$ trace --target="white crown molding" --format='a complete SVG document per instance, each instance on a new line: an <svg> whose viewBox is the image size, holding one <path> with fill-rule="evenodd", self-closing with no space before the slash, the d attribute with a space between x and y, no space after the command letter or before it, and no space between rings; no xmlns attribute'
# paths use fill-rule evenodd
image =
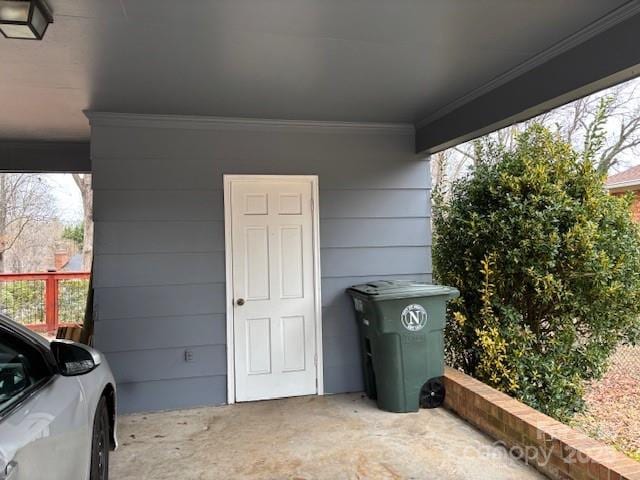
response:
<svg viewBox="0 0 640 480"><path fill-rule="evenodd" d="M416 123L416 128L421 128L441 118L462 106L487 93L530 71L563 53L564 53L640 12L640 0L630 0L629 2L614 10L586 26L582 29L567 37L552 46L513 68L496 77L483 85L473 90L441 108Z"/></svg>
<svg viewBox="0 0 640 480"><path fill-rule="evenodd" d="M116 126L123 127L198 129L202 130L213 129L258 130L302 130L330 132L391 133L410 135L415 135L415 125L404 123L345 122L339 122L304 120L288 120L218 117L182 115L138 114L106 112L84 111L92 126Z"/></svg>

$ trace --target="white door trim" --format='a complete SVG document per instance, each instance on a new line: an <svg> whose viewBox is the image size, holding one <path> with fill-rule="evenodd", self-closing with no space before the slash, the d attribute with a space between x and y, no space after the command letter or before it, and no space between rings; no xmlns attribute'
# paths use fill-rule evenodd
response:
<svg viewBox="0 0 640 480"><path fill-rule="evenodd" d="M238 180L247 181L272 180L281 181L306 181L311 184L312 194L312 205L313 249L314 263L315 325L316 363L317 395L324 395L322 333L321 282L320 263L319 212L319 192L317 175L247 175L223 174L224 194L225 267L226 291L226 336L227 358L227 403L232 404L236 403L235 386L234 328L233 279L232 220L231 207L231 183Z"/></svg>

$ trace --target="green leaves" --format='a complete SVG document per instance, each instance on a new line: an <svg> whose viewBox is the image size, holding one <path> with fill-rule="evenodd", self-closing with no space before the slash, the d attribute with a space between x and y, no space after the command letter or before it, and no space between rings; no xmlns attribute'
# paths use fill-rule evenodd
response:
<svg viewBox="0 0 640 480"><path fill-rule="evenodd" d="M435 197L433 261L437 282L454 286L461 291L460 299L450 304L446 335L447 358L451 364L557 418L566 418L581 408L584 382L600 375L611 351L619 341L632 341L640 335L640 236L629 215L629 198L609 196L604 190L602 173L598 172L588 155L581 155L540 125L534 125L520 135L511 151L479 140L474 147L481 158L473 175L453 183L448 204L440 197ZM597 147L598 131L595 125L590 143Z"/></svg>
<svg viewBox="0 0 640 480"><path fill-rule="evenodd" d="M81 249L84 237L84 227L82 223L74 225L70 226L65 226L62 234L62 238L74 241Z"/></svg>

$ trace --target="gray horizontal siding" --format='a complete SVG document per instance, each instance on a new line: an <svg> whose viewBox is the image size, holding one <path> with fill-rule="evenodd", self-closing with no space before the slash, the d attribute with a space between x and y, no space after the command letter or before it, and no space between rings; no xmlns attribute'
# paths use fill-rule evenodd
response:
<svg viewBox="0 0 640 480"><path fill-rule="evenodd" d="M134 190L128 191L94 190L94 221L98 222L121 221L136 221L140 222L153 221L196 221L201 222L222 221L224 217L222 190Z"/></svg>
<svg viewBox="0 0 640 480"><path fill-rule="evenodd" d="M94 220L101 222L130 221L147 222L158 222L197 221L201 222L222 221L224 217L223 190L208 190L98 190L94 192ZM426 189L372 189L332 190L320 189L319 208L320 218L385 218L430 217L430 191ZM212 183L222 183L222 177L217 180L212 179Z"/></svg>
<svg viewBox="0 0 640 480"><path fill-rule="evenodd" d="M226 339L226 318L224 314L210 314L206 315L178 316L172 317L151 317L102 320L95 323L95 334L100 340L100 348L105 353L154 349L164 349L174 347L182 347L212 345L225 345Z"/></svg>
<svg viewBox="0 0 640 480"><path fill-rule="evenodd" d="M92 130L92 167L101 174L94 178L94 189L207 189L225 173L246 174L319 174L321 188L429 188L429 172L423 168L424 162L417 161L411 148L412 136L381 133L372 134L283 131L254 132L226 130L208 131L177 129L128 128L103 127Z"/></svg>
<svg viewBox="0 0 640 480"><path fill-rule="evenodd" d="M347 286L380 278L431 279L430 183L428 163L414 157L411 136L395 133L334 132L299 130L250 131L99 127L92 129L92 152L95 232L96 346L105 352L119 383L119 398L124 411L140 411L226 402L226 345L223 174L311 174L319 176L325 392L330 393L361 390L362 384L356 326L351 301L344 291ZM184 362L185 348L194 351L194 362Z"/></svg>
<svg viewBox="0 0 640 480"><path fill-rule="evenodd" d="M226 375L214 375L206 377L185 378L157 381L126 383L119 383L118 388L118 414L124 414L134 412L140 412L160 410L185 408L203 405L220 405L226 403Z"/></svg>
<svg viewBox="0 0 640 480"><path fill-rule="evenodd" d="M352 366L325 367L324 372L325 393L356 392L364 390L361 368L360 365L354 365Z"/></svg>
<svg viewBox="0 0 640 480"><path fill-rule="evenodd" d="M189 350L193 353L193 361L185 362L185 348L170 348L121 352L112 352L108 354L108 361L116 381L124 383L164 380L226 374L226 349L224 345L212 345L208 346L190 346Z"/></svg>
<svg viewBox="0 0 640 480"><path fill-rule="evenodd" d="M338 308L326 307L322 308L323 334L326 343L332 343L332 337L353 337L357 335L357 324L353 315L345 315L345 311L349 312L348 308L351 308L351 300L345 297L345 303Z"/></svg>
<svg viewBox="0 0 640 480"><path fill-rule="evenodd" d="M216 251L224 251L224 222L220 220L211 222L157 221L140 222L136 221L98 222L95 227L95 250L103 254L162 253L200 253Z"/></svg>
<svg viewBox="0 0 640 480"><path fill-rule="evenodd" d="M353 159L354 166L342 164L343 168L354 170L363 162L384 164L391 158L410 159L413 154L411 146L413 139L410 135L382 131L361 133L352 130L338 133L322 130L277 130L212 128L207 130L193 129L117 126L96 127L92 132L91 145L92 158L164 159L174 164L179 157L185 166L189 166L199 172L206 167L205 160L234 161L241 159L246 163L259 157L266 159L269 165L282 166L281 162L299 162L301 155L310 160L321 160L335 166L340 165L345 158ZM191 165L188 159L195 159Z"/></svg>
<svg viewBox="0 0 640 480"><path fill-rule="evenodd" d="M96 224L95 249L103 254L166 253L201 253L217 251L224 251L224 222L220 220L211 222L149 221L142 222L130 221L100 222ZM323 218L319 229L323 247L343 247L410 246L428 246L431 238L431 222L426 216L416 218Z"/></svg>
<svg viewBox="0 0 640 480"><path fill-rule="evenodd" d="M324 360L325 367L360 366L360 354L358 338L356 335L343 335L339 336L329 337L331 341L325 341L328 339L323 337Z"/></svg>
<svg viewBox="0 0 640 480"><path fill-rule="evenodd" d="M124 287L96 288L94 300L98 314L100 320L148 317L170 317L188 315L201 315L221 313L225 314L225 283L211 283L213 284L162 286ZM159 322L157 328L162 328L162 322Z"/></svg>
<svg viewBox="0 0 640 480"><path fill-rule="evenodd" d="M270 164L268 159L255 163L250 167L242 164L243 159L230 157L224 159L210 158L203 159L180 156L180 162L174 162L158 159L149 159L142 162L131 157L123 158L93 158L92 163L94 170L107 162L112 166L117 166L117 170L111 171L109 177L102 176L94 181L95 190L130 190L134 189L155 190L178 189L211 189L210 179L220 179L223 174L281 174L286 171L290 174L316 174L321 177L320 188L335 189L373 188L378 189L409 188L428 188L428 179L416 159L397 158L397 162L406 162L404 171L400 171L386 158L384 163L376 163L374 158L362 158L361 167L356 167L343 163L331 161L328 152L319 156L311 168L301 166L300 157ZM151 166L156 173L150 176L142 165Z"/></svg>
<svg viewBox="0 0 640 480"><path fill-rule="evenodd" d="M181 285L224 282L225 278L225 264L224 251L209 253L184 253L180 252L168 253L128 254L104 254L96 255L94 260L95 264L94 284L96 288L105 287L169 285Z"/></svg>
<svg viewBox="0 0 640 480"><path fill-rule="evenodd" d="M425 189L419 189L405 190L399 189L369 190L363 189L361 190L321 190L320 194L319 211L321 219L330 218L392 218L415 217L430 217L429 206L430 191Z"/></svg>
<svg viewBox="0 0 640 480"><path fill-rule="evenodd" d="M420 274L431 271L430 249L426 247L391 247L355 248L322 248L321 253L322 277L371 276L397 275L408 274Z"/></svg>
<svg viewBox="0 0 640 480"><path fill-rule="evenodd" d="M345 218L322 219L320 227L320 234L323 247L371 247L394 246L429 246L431 241L431 223L428 217L418 218Z"/></svg>

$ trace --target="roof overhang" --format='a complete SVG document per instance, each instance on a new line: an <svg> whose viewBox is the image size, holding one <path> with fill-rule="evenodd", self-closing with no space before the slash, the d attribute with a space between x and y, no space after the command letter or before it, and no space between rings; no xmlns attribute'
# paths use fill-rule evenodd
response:
<svg viewBox="0 0 640 480"><path fill-rule="evenodd" d="M640 12L640 3L632 2L625 7L557 45L555 50L544 52L518 68L498 78L492 83L454 103L444 111L418 122L416 134L416 152L421 153L434 153L518 122L523 121L579 98L630 79L640 75Z"/></svg>
<svg viewBox="0 0 640 480"><path fill-rule="evenodd" d="M407 2L372 1L365 9L349 2L314 0L303 2L285 0L272 8L257 0L218 2L163 2L157 9L154 0L122 0L118 2L74 2L51 0L57 20L43 42L0 42L0 50L8 65L0 74L0 93L5 114L0 117L0 171L90 171L89 126L81 110L215 117L260 118L299 122L394 123L416 129L416 153L424 156L529 118L570 101L640 75L640 0L580 0L520 2L462 0Z"/></svg>
<svg viewBox="0 0 640 480"><path fill-rule="evenodd" d="M89 142L0 142L0 171L9 172L59 172L74 173L91 172L90 147Z"/></svg>
<svg viewBox="0 0 640 480"><path fill-rule="evenodd" d="M628 191L640 190L640 179L628 180L630 181L618 182L604 185L609 192L614 193L618 193Z"/></svg>

